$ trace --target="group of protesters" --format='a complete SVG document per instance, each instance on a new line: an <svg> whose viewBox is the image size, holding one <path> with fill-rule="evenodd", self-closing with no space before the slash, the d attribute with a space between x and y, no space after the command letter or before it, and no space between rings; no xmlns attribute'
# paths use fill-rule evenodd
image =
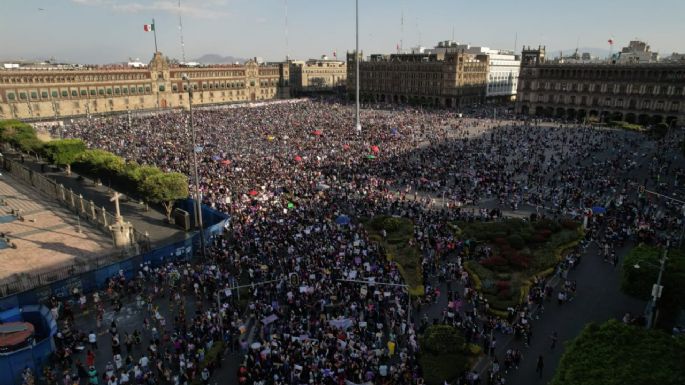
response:
<svg viewBox="0 0 685 385"><path fill-rule="evenodd" d="M303 101L253 107L195 110L191 129L186 112L76 120L62 134L83 139L89 147L108 150L136 162L191 175L193 150L199 158L199 181L191 180L191 192L198 183L203 203L231 215L226 233L212 240L207 258L143 268L134 279L127 280L122 273L111 278L106 292L88 298L77 291L61 308L60 333L57 340L59 366L48 375L63 384L175 384L208 383L227 354L239 361L234 380L241 384L423 384L423 375L418 359L420 335L430 323L449 323L462 329L468 342L479 344L494 359L489 378L502 382L502 374L518 366L523 352L513 348L496 358L494 331L531 339L531 323L554 290L545 279L534 282L526 301L505 319L493 317L462 266L464 246L447 224L460 220L494 220L504 211L526 208L541 215L568 216L583 221L592 207L610 207L610 212L589 218L587 241L602 242L610 256L620 242L640 236L655 238L678 230L677 209L637 197L637 186L647 184L667 194L680 188L677 160L669 157L678 140L644 141L638 134L597 128L584 124L524 120L500 112L499 119L464 116L450 111L381 106L362 110L362 132L355 131L351 107L339 101ZM420 249L425 295L411 302L399 269L370 239L360 220L380 215L411 217L415 228L412 243ZM99 331L79 330L72 314L94 315L113 348L110 362L94 362ZM557 297L560 304L572 299L576 284L566 273L580 262L581 249L572 252L557 269L562 284ZM123 303L133 303L145 316L144 324L133 330L121 330L115 318ZM460 385L479 383L479 373L466 372L457 380ZM449 305L437 311L442 317L426 316L443 295ZM107 306L115 309L113 321L103 319ZM652 176L639 181L631 176L641 170ZM192 149L190 129L197 130L197 147ZM439 291L443 282L449 283L447 293ZM240 292L234 288L240 284L250 285Z"/></svg>

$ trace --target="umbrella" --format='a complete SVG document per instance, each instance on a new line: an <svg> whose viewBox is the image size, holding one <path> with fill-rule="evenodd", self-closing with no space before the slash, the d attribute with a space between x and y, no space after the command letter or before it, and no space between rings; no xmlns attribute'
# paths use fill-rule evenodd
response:
<svg viewBox="0 0 685 385"><path fill-rule="evenodd" d="M594 206L596 207L592 207L592 212L595 214L599 214L606 213L606 208L598 206Z"/></svg>
<svg viewBox="0 0 685 385"><path fill-rule="evenodd" d="M275 137L271 135L269 135L268 137L267 135L267 140L272 141L276 138Z"/></svg>
<svg viewBox="0 0 685 385"><path fill-rule="evenodd" d="M226 159L225 159L221 161L221 164L226 165L232 164L231 163L231 161Z"/></svg>
<svg viewBox="0 0 685 385"><path fill-rule="evenodd" d="M320 136L322 135L322 131L320 130L314 130L313 129L312 134L316 136Z"/></svg>
<svg viewBox="0 0 685 385"><path fill-rule="evenodd" d="M348 150L350 148L349 144L343 144L343 148L344 150Z"/></svg>
<svg viewBox="0 0 685 385"><path fill-rule="evenodd" d="M376 156L372 155L367 155L367 159L376 159Z"/></svg>
<svg viewBox="0 0 685 385"><path fill-rule="evenodd" d="M215 156L212 156L212 160L217 161L221 159L221 157L217 155L213 155Z"/></svg>
<svg viewBox="0 0 685 385"><path fill-rule="evenodd" d="M297 155L298 156L295 156L294 160L298 162L301 162L303 158L301 156Z"/></svg>
<svg viewBox="0 0 685 385"><path fill-rule="evenodd" d="M288 209L292 209L296 206L291 202L288 202L287 207Z"/></svg>
<svg viewBox="0 0 685 385"><path fill-rule="evenodd" d="M375 153L379 153L380 151L379 147L374 145L375 146L371 146L371 151Z"/></svg>
<svg viewBox="0 0 685 385"><path fill-rule="evenodd" d="M341 215L337 217L335 221L337 225L348 225L350 222L350 218L346 215Z"/></svg>
<svg viewBox="0 0 685 385"><path fill-rule="evenodd" d="M249 190L249 195L251 196L255 196L259 194L256 190L251 190L250 192Z"/></svg>

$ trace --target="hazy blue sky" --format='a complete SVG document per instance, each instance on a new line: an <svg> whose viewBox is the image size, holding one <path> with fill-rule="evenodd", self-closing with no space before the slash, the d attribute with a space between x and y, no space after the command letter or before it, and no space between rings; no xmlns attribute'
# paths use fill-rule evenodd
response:
<svg viewBox="0 0 685 385"><path fill-rule="evenodd" d="M403 37L404 48L421 44L428 47L453 36L460 42L512 50L518 32L518 46L543 44L555 50L575 48L578 40L581 47L608 48L607 41L612 35L618 48L636 37L645 40L663 55L676 51L685 51L683 17L685 13L685 0L382 0L360 0L360 47L366 53L391 52ZM178 0L0 0L0 59L48 57L85 63L121 62L132 56L148 62L154 50L153 34L143 32L143 26L155 17L159 48L165 55L181 58L178 25ZM344 57L344 51L354 49L354 0L181 0L186 54L188 60L207 53L245 57L261 56L268 60L281 60L288 53L298 59L316 57L337 50L339 57ZM288 44L286 49L286 2L288 19ZM404 33L399 24L404 13Z"/></svg>

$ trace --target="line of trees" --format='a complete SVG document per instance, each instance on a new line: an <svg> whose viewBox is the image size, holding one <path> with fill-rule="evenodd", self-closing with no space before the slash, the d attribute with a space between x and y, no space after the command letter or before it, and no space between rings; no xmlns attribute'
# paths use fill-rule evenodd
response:
<svg viewBox="0 0 685 385"><path fill-rule="evenodd" d="M85 175L97 180L107 180L118 186L122 186L129 195L133 194L141 196L145 201L161 204L165 209L169 221L174 203L178 199L188 198L189 193L187 176L180 173L164 172L155 166L147 165L141 165L132 161L128 161L110 152L98 149L89 149L81 139L64 139L45 142L38 138L35 130L31 125L15 120L0 121L0 141L6 143L24 152L33 152L46 158L53 164L64 167L69 175L72 168L81 174Z"/></svg>

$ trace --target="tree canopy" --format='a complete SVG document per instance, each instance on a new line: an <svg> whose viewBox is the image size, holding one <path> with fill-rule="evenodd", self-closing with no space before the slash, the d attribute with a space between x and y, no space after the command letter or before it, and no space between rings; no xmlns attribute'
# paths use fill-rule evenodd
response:
<svg viewBox="0 0 685 385"><path fill-rule="evenodd" d="M652 285L656 283L660 265L660 261L663 254L663 249L645 245L638 245L630 251L626 257L622 268L621 289L624 293L640 299L647 300L651 297ZM685 306L685 252L681 249L671 248L669 252L667 261L662 278L663 291L658 303L659 313L658 325L670 329L672 323L677 316L679 310Z"/></svg>
<svg viewBox="0 0 685 385"><path fill-rule="evenodd" d="M43 142L37 137L35 129L30 125L17 120L5 120L0 122L0 140L7 142L16 147L19 147L22 151L29 152L29 151L38 152L42 150Z"/></svg>
<svg viewBox="0 0 685 385"><path fill-rule="evenodd" d="M189 193L188 186L188 178L184 174L178 173L158 173L148 177L143 181L141 190L148 200L157 203L161 203L165 208L167 212L167 218L170 219L174 201L180 199L187 198Z"/></svg>
<svg viewBox="0 0 685 385"><path fill-rule="evenodd" d="M422 353L420 355L419 360L423 373L424 379L428 385L443 385L445 381L452 381L464 372L469 364L469 353L463 336L459 330L452 326L448 325L432 325L426 329L420 340Z"/></svg>
<svg viewBox="0 0 685 385"><path fill-rule="evenodd" d="M79 155L86 151L86 144L80 139L63 139L44 143L44 152L54 164L61 165L69 165L73 163Z"/></svg>
<svg viewBox="0 0 685 385"><path fill-rule="evenodd" d="M685 376L685 337L675 337L658 330L647 330L640 327L627 325L615 320L611 320L601 325L590 324L567 346L556 373L550 385L681 385Z"/></svg>

